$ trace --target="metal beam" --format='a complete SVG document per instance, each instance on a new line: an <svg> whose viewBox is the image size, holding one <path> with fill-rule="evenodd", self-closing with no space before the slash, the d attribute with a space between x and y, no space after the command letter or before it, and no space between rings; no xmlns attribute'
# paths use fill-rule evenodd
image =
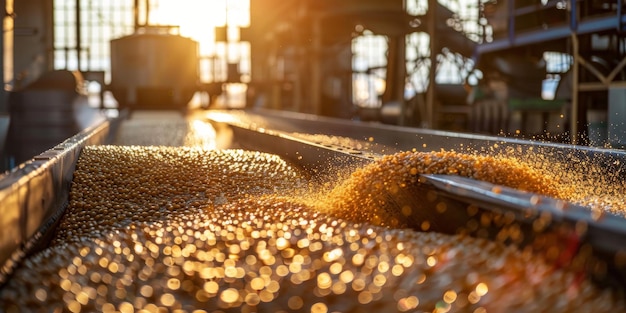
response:
<svg viewBox="0 0 626 313"><path fill-rule="evenodd" d="M133 12L134 24L134 29L136 32L139 27L139 1L141 0L134 0Z"/></svg>
<svg viewBox="0 0 626 313"><path fill-rule="evenodd" d="M436 128L435 115L436 110L435 97L435 84L437 64L437 56L436 45L435 43L437 39L436 28L436 21L437 23L436 15L438 2L435 0L428 0L428 11L427 19L429 34L430 57L429 82L426 94L426 115L422 122L422 127L429 128Z"/></svg>
<svg viewBox="0 0 626 313"><path fill-rule="evenodd" d="M82 33L81 11L81 0L76 0L75 3L75 14L76 26L75 30L76 42L75 48L76 46L77 62L77 70L80 71L82 70L81 62L82 40L81 31Z"/></svg>
<svg viewBox="0 0 626 313"><path fill-rule="evenodd" d="M626 24L626 15L622 16L614 16L605 16L597 18L588 18L583 20L579 20L571 25L564 24L560 26L535 31L521 32L515 32L511 30L512 34L508 38L478 45L476 48L476 54L478 55L536 43L538 43L560 39L566 39L574 30L578 35L595 33L606 30L613 30L621 25Z"/></svg>
<svg viewBox="0 0 626 313"><path fill-rule="evenodd" d="M580 57L579 52L579 42L576 33L571 33L571 41L573 58L572 71L572 87L570 121L570 136L572 144L578 144L578 111L579 103L578 99L579 89L579 61Z"/></svg>
<svg viewBox="0 0 626 313"><path fill-rule="evenodd" d="M623 70L623 69L626 65L626 57L620 61L620 62L612 71L607 77L608 82L612 82L615 78L618 73L619 75L619 72Z"/></svg>
<svg viewBox="0 0 626 313"><path fill-rule="evenodd" d="M1 8L0 15L2 21L3 29L2 33L0 36L0 67L2 70L2 86L0 86L0 115L8 114L8 93L12 88L14 73L14 47L13 43L14 39L14 11L13 0L0 0L0 4Z"/></svg>
<svg viewBox="0 0 626 313"><path fill-rule="evenodd" d="M321 68L322 62L321 58L322 44L322 18L318 16L314 16L312 19L312 46L313 56L311 62L311 108L305 112L309 113L320 114L321 110L322 75Z"/></svg>
<svg viewBox="0 0 626 313"><path fill-rule="evenodd" d="M599 91L608 90L609 87L613 87L626 88L626 81L618 81L616 82L612 82L609 84L607 84L599 82L588 82L584 83L584 82L579 83L578 87L579 91Z"/></svg>
<svg viewBox="0 0 626 313"><path fill-rule="evenodd" d="M590 72L603 83L605 84L608 82L606 77L598 70L591 64L586 61L582 56L578 55L576 55L576 59L577 58L580 65L581 65Z"/></svg>

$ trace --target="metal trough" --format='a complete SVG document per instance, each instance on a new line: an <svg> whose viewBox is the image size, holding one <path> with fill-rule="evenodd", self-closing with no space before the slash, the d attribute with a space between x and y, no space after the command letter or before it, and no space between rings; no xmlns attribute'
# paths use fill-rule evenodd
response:
<svg viewBox="0 0 626 313"><path fill-rule="evenodd" d="M337 167L352 169L364 166L384 154L413 149L424 151L444 149L459 149L498 150L515 149L524 152L546 153L575 162L585 161L599 164L623 178L626 164L626 154L621 151L532 142L520 140L416 129L325 118L308 115L276 112L210 111L203 116L221 130L225 126L234 133L234 146L277 154L310 172L313 179L321 179L328 175L335 175ZM498 217L513 218L527 236L522 245L530 244L536 238L550 238L562 243L563 251L569 251L573 239L575 253L583 247L591 249L591 262L604 268L601 273L590 267L587 272L601 284L621 289L626 288L626 220L620 216L605 213L601 218L593 215L588 208L545 197L501 187L496 193L493 185L464 178L436 175L424 175L422 183L408 190L406 196L416 196L416 202L424 190L433 192L449 205L445 212L428 214L432 227L428 230L449 233L455 233L466 227L468 220L487 215L494 219ZM4 211L0 223L0 262L3 266L0 275L0 283L6 280L17 265L25 256L46 246L47 241L66 205L74 167L84 145L106 144L116 131L111 122L104 122L80 133L18 167L0 178L0 203ZM308 137L317 134L343 137L368 143L357 149L339 144L327 144ZM539 232L533 229L537 220L545 221L546 215L550 217L546 226ZM496 237L499 225L493 224L486 228L489 237ZM416 229L423 217L408 217Z"/></svg>

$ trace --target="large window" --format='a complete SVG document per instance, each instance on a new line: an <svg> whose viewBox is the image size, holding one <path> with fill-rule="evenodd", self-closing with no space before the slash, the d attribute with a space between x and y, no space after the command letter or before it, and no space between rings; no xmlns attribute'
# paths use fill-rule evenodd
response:
<svg viewBox="0 0 626 313"><path fill-rule="evenodd" d="M110 50L109 43L111 39L130 34L134 31L133 0L108 0L104 1L86 0L54 0L54 69L80 70L84 72L95 71L103 71L108 74L110 67Z"/></svg>
<svg viewBox="0 0 626 313"><path fill-rule="evenodd" d="M196 40L199 45L199 81L203 83L222 82L226 81L230 70L236 65L237 73L243 83L249 81L250 71L250 44L245 42L240 42L240 29L250 25L250 7L249 0L138 0L138 25L163 26L176 26L181 35ZM110 40L132 34L135 30L135 0L54 0L54 69L78 70L85 72L105 72L105 83L110 83ZM240 92L241 84L226 84L227 93L232 89L234 93ZM233 94L224 99L234 99Z"/></svg>
<svg viewBox="0 0 626 313"><path fill-rule="evenodd" d="M356 105L362 107L374 108L382 105L380 98L385 89L385 84L388 46L386 37L381 35L375 35L366 30L363 35L353 39L352 45L353 59L353 100Z"/></svg>

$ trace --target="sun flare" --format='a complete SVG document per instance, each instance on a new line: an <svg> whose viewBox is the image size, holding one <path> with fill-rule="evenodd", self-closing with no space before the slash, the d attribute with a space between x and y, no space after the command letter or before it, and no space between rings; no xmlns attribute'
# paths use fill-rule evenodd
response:
<svg viewBox="0 0 626 313"><path fill-rule="evenodd" d="M199 42L201 55L212 55L216 53L215 34L215 27L222 27L226 25L230 27L246 27L250 25L249 0L161 0L150 8L149 20L152 25L168 25L179 26L181 36L189 37ZM238 34L233 35L229 35L229 41L238 41Z"/></svg>

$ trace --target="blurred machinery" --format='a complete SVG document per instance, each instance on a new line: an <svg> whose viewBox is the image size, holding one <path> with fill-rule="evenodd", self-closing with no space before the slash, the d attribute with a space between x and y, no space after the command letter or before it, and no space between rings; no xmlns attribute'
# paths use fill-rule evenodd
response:
<svg viewBox="0 0 626 313"><path fill-rule="evenodd" d="M385 62L377 68L366 68L367 73L382 73L385 87L379 97L382 105L388 104L393 107L404 107L406 103L404 98L406 79L407 44L405 39L408 34L422 32L427 28L426 17L410 14L405 7L406 1L341 1L300 1L296 3L268 0L251 1L251 28L244 38L252 43L252 74L253 97L263 97L268 108L285 108L297 111L340 117L352 117L357 113L353 96L355 73L353 62L353 39L367 33L386 36L387 49ZM465 52L472 52L471 42L465 37L454 46L466 48ZM417 108L413 108L411 116L406 116L406 124L414 123L418 117ZM277 8L270 13L263 11L264 6ZM442 14L436 19L445 24L446 17ZM399 112L391 108L383 112Z"/></svg>
<svg viewBox="0 0 626 313"><path fill-rule="evenodd" d="M111 81L108 87L112 92L119 104L120 108L143 109L185 108L199 87L198 70L198 49L197 42L179 35L176 27L152 26L145 26L137 29L134 34L111 40Z"/></svg>
<svg viewBox="0 0 626 313"><path fill-rule="evenodd" d="M329 1L305 1L290 3L268 0L251 1L251 28L245 39L252 41L252 98L262 98L267 107L343 117L375 118L386 122L483 133L514 135L585 144L622 146L624 141L623 116L619 104L623 102L624 50L624 24L623 3L614 1L479 1L475 3L424 1L344 1L340 4ZM367 32L384 36L387 44L386 62L382 69L368 69L367 73L377 72L385 81L376 110L357 110L352 96L354 79L353 40ZM407 86L416 72L428 76L426 87L415 96L406 96ZM452 54L460 81L453 84L443 83L438 77L450 63L447 59ZM411 46L409 38L416 33L424 33L437 40L427 40ZM469 20L461 15L462 7L476 13ZM608 114L618 119L609 123L605 115L608 111L619 114ZM425 71L412 71L411 66L425 68ZM263 7L277 8L269 15Z"/></svg>
<svg viewBox="0 0 626 313"><path fill-rule="evenodd" d="M623 94L626 71L624 69L626 55L624 29L624 3L620 1L510 1L488 1L481 4L482 13L490 30L486 39L476 50L477 67L485 70L487 78L491 72L499 71L502 75L496 79L505 83L509 94L500 106L509 110L509 115L518 113L518 119L524 116L526 124L534 122L535 126L521 125L527 127L546 132L547 116L554 112L558 115L564 115L566 119L562 126L569 131L571 142L597 145L610 144L615 147L624 146L624 114L620 111L625 100ZM531 79L523 74L536 67L547 52L559 56L552 60L552 68L543 64L549 78L560 82L555 94L556 101L547 101L534 92L519 92L519 87L533 85L535 89L539 89L541 74ZM514 62L502 63L505 58L513 58ZM607 121L607 111L611 119ZM520 63L519 58L526 60Z"/></svg>
<svg viewBox="0 0 626 313"><path fill-rule="evenodd" d="M249 69L243 81L237 65L226 59L219 65L225 74L215 76L211 84L199 80L199 62L212 61L198 55L196 41L180 36L172 26L153 26L148 19L151 6L156 0L128 0L117 6L99 6L89 1L59 1L56 5L42 0L6 1L3 61L5 92L26 86L53 69L79 70L87 80L97 80L104 91L110 90L122 108L184 108L195 92L207 93L212 102L229 82L245 83L247 87L247 105L331 116L437 129L520 136L565 142L622 147L626 141L622 103L626 101L625 78L624 4L618 1L498 0L478 0L473 2L421 0L302 1L250 0L250 27L240 29L239 40L250 43ZM381 46L368 47L384 60L363 65L355 58L357 41L368 36L381 38ZM63 33L55 34L54 11L62 2L66 23ZM362 106L355 95L364 81L371 100L370 106ZM111 44L110 55L98 54L106 45L91 47L95 39ZM105 37L98 34L100 23L111 29ZM4 100L0 117L8 117L8 101ZM86 13L107 21L87 21ZM124 22L117 23L117 14L126 16ZM229 31L226 24L215 33Z"/></svg>

